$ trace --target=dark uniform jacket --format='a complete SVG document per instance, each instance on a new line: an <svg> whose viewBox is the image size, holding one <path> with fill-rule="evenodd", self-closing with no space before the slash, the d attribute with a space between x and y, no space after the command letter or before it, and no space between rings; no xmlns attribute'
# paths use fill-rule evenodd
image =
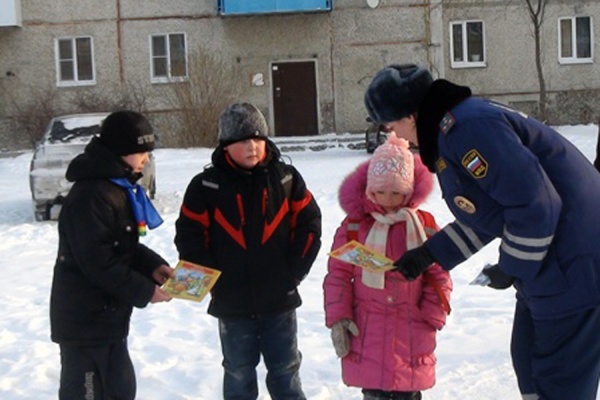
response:
<svg viewBox="0 0 600 400"><path fill-rule="evenodd" d="M297 170L279 160L280 154L275 145L267 139L267 155L264 161L249 171L237 168L220 145L212 154L213 165L194 177L187 188L176 227L175 243L182 259L220 270L222 273L212 291L208 312L215 317L252 317L258 315L288 311L297 307L302 303L296 287L308 273L320 249L321 215L318 205Z"/></svg>
<svg viewBox="0 0 600 400"><path fill-rule="evenodd" d="M162 264L168 264L160 256L139 242L137 226L125 189L109 181L109 178L130 177L134 182L138 177L133 175L130 167L95 138L86 148L84 153L76 157L69 166L66 174L68 181L76 181L64 201L58 222L59 246L54 272L50 303L51 332L53 342L79 344L103 344L121 340L128 335L130 317L133 306L145 307L153 295L155 284L151 277L152 272Z"/></svg>
<svg viewBox="0 0 600 400"><path fill-rule="evenodd" d="M470 89L439 79L431 85L419 110L418 134L423 160L437 174L445 201L456 220L426 242L426 246L445 269L450 269L465 260L495 238L500 238L499 266L505 273L516 278L517 298L529 308L535 319L559 318L600 304L600 209L600 175L580 151L556 131L538 121L505 106L470 96Z"/></svg>

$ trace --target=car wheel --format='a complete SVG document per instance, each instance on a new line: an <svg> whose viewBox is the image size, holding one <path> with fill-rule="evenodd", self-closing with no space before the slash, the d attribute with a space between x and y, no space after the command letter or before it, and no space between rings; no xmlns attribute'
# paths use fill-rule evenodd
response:
<svg viewBox="0 0 600 400"><path fill-rule="evenodd" d="M149 186L148 191L148 195L151 200L155 199L156 189L156 182L155 178L153 178Z"/></svg>
<svg viewBox="0 0 600 400"><path fill-rule="evenodd" d="M377 141L378 145L377 146L384 144L387 140L389 136L389 134L385 132L379 131L377 133Z"/></svg>
<svg viewBox="0 0 600 400"><path fill-rule="evenodd" d="M372 154L378 145L373 141L372 137L371 139L372 134L368 128L365 132L365 138L366 150L368 154Z"/></svg>

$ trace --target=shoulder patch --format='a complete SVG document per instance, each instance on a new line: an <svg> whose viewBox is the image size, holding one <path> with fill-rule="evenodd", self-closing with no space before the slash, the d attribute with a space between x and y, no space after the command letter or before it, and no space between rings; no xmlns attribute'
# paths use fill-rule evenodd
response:
<svg viewBox="0 0 600 400"><path fill-rule="evenodd" d="M441 121L439 125L439 128L444 135L446 135L452 128L455 125L456 121L452 114L450 112L446 112Z"/></svg>
<svg viewBox="0 0 600 400"><path fill-rule="evenodd" d="M486 160L479 154L477 150L473 149L468 151L462 159L462 164L469 172L474 178L479 179L485 177L487 173L488 169L488 164Z"/></svg>

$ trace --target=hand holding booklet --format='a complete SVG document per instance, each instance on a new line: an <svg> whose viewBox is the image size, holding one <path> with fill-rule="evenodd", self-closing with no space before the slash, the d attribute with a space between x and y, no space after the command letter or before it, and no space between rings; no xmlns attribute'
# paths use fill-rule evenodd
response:
<svg viewBox="0 0 600 400"><path fill-rule="evenodd" d="M385 256L354 240L353 240L330 252L329 256L357 266L373 272L383 272L394 268L393 261Z"/></svg>
<svg viewBox="0 0 600 400"><path fill-rule="evenodd" d="M177 264L174 270L174 277L167 280L163 286L163 290L173 297L178 298L201 302L215 284L221 273L220 271L186 261L180 260Z"/></svg>

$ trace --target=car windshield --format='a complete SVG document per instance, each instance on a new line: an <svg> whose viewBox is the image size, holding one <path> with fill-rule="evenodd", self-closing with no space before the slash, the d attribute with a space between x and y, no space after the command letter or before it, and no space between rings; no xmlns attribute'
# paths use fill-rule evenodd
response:
<svg viewBox="0 0 600 400"><path fill-rule="evenodd" d="M63 142L69 142L75 138L86 137L92 136L100 133L100 126L104 117L97 117L93 118L90 117L86 118L74 118L54 121L48 139L50 143Z"/></svg>

